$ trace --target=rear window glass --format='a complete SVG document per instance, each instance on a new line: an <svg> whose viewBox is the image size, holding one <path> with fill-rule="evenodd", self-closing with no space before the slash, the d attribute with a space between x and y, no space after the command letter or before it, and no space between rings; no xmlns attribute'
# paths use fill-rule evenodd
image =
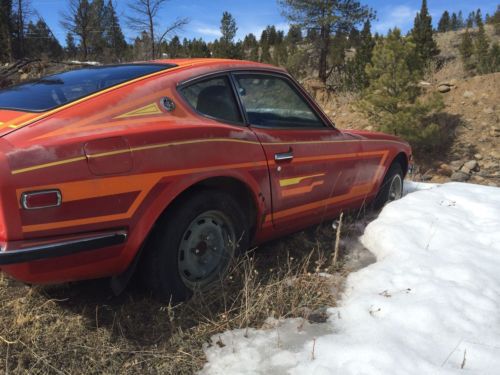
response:
<svg viewBox="0 0 500 375"><path fill-rule="evenodd" d="M0 91L0 108L32 112L40 112L50 110L119 84L153 73L171 68L176 65L164 64L131 64L125 65L94 67L83 68L45 77L33 82L17 85Z"/></svg>

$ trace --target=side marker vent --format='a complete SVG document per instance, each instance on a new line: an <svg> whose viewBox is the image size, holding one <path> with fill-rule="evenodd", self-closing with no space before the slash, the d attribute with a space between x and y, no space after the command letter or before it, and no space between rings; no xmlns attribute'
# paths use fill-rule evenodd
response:
<svg viewBox="0 0 500 375"><path fill-rule="evenodd" d="M24 209L29 210L56 207L60 206L62 203L62 196L60 191L56 189L51 190L40 191L30 192L24 192L21 197L21 205Z"/></svg>

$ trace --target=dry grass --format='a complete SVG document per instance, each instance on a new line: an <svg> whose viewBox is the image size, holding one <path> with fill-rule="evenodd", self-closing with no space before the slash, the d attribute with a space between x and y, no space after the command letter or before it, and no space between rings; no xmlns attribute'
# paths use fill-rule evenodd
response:
<svg viewBox="0 0 500 375"><path fill-rule="evenodd" d="M326 224L265 246L244 256L232 268L228 276L220 282L220 287L196 296L191 301L174 306L165 306L147 296L134 283L124 295L113 299L104 280L49 287L27 287L0 275L0 373L18 374L143 373L190 374L200 369L205 362L203 348L213 335L232 328L260 327L268 317L280 318L295 317L308 318L310 313L335 304L336 300L333 290L339 290L347 272L343 266L344 241L340 248L340 256L336 267L332 266L332 252L335 247L335 231ZM324 272L332 273L336 277L325 277ZM344 224L344 233L348 234L349 225Z"/></svg>

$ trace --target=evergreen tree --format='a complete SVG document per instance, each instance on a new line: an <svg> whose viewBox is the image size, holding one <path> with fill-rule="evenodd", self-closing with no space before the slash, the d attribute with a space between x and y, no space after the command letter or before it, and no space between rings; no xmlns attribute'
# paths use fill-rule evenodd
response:
<svg viewBox="0 0 500 375"><path fill-rule="evenodd" d="M475 16L475 12L470 12L468 16L466 22L466 27L469 28L473 28L474 26L475 21L476 17Z"/></svg>
<svg viewBox="0 0 500 375"><path fill-rule="evenodd" d="M250 33L251 34L246 35L243 42L243 50L245 55L248 60L254 61L258 61L259 59L259 45L257 40L254 34Z"/></svg>
<svg viewBox="0 0 500 375"><path fill-rule="evenodd" d="M400 30L396 29L389 32L387 38L380 40L374 48L372 62L366 67L366 72L370 80L370 85L365 91L360 106L371 121L383 131L401 136L410 142L417 154L429 151L441 143L441 131L438 125L429 121L429 117L433 112L441 109L443 105L439 97L434 96L423 102L418 99L421 91L417 83L421 76L420 72L412 69L411 60L416 53L416 46L410 39L401 37Z"/></svg>
<svg viewBox="0 0 500 375"><path fill-rule="evenodd" d="M472 38L468 28L462 35L461 43L460 44L459 49L465 69L468 70L472 70L475 65L472 59L474 52L474 47Z"/></svg>
<svg viewBox="0 0 500 375"><path fill-rule="evenodd" d="M241 58L241 45L239 50L237 46L235 45L234 40L237 30L236 22L233 16L229 12L225 11L222 16L220 29L222 37L217 41L218 42L213 44L214 53L216 57L227 58Z"/></svg>
<svg viewBox="0 0 500 375"><path fill-rule="evenodd" d="M476 57L477 63L477 69L480 74L484 74L490 72L489 55L489 42L485 32L484 25L481 17L477 17L476 21L478 24L478 31L475 37L474 46L474 53ZM478 9L477 15L480 11Z"/></svg>
<svg viewBox="0 0 500 375"><path fill-rule="evenodd" d="M268 28L264 29L261 34L260 41L261 51L260 62L266 63L270 63L272 62L272 58L271 56L269 38Z"/></svg>
<svg viewBox="0 0 500 375"><path fill-rule="evenodd" d="M373 49L375 45L375 41L371 34L371 26L370 21L366 21L360 33L360 40L354 58L346 63L344 82L340 83L341 88L351 91L359 91L364 89L369 85L368 77L366 73L366 66L371 62Z"/></svg>
<svg viewBox="0 0 500 375"><path fill-rule="evenodd" d="M476 13L475 14L475 23L478 28L480 24L482 24L484 25L482 17L482 14L480 9L477 9Z"/></svg>
<svg viewBox="0 0 500 375"><path fill-rule="evenodd" d="M450 30L455 31L459 29L459 21L457 16L456 13L453 13L450 20ZM439 31L439 27L438 25L438 29Z"/></svg>
<svg viewBox="0 0 500 375"><path fill-rule="evenodd" d="M318 56L317 65L319 79L325 83L333 70L329 63L329 58L331 57L332 37L340 33L346 33L360 23L373 17L373 15L370 9L356 0L323 0L319 1L301 0L279 0L279 4L282 6L285 15L291 23L297 24L306 29L317 29L317 43L312 44Z"/></svg>
<svg viewBox="0 0 500 375"><path fill-rule="evenodd" d="M168 45L167 52L169 58L178 58L183 57L183 48L179 38L177 35L173 37Z"/></svg>
<svg viewBox="0 0 500 375"><path fill-rule="evenodd" d="M63 18L60 24L70 33L79 38L79 45L83 59L85 60L89 57L92 34L92 12L91 3L87 0L70 0L68 12L63 14Z"/></svg>
<svg viewBox="0 0 500 375"><path fill-rule="evenodd" d="M493 25L495 30L495 34L498 35L500 35L500 5L498 5L496 10L495 12L490 18L488 22L488 23Z"/></svg>
<svg viewBox="0 0 500 375"><path fill-rule="evenodd" d="M463 18L463 14L461 10L460 10L458 14L457 21L457 30L459 29L463 29L465 27L465 23Z"/></svg>
<svg viewBox="0 0 500 375"><path fill-rule="evenodd" d="M44 20L39 18L36 24L30 21L27 27L26 38L26 46L27 56L34 58L46 57L52 59L60 59L63 54L63 49Z"/></svg>
<svg viewBox="0 0 500 375"><path fill-rule="evenodd" d="M490 71L493 72L499 72L500 70L500 48L499 44L496 42L492 44L492 45L489 52L489 56L488 58L490 66Z"/></svg>
<svg viewBox="0 0 500 375"><path fill-rule="evenodd" d="M432 19L428 11L426 0L422 0L422 4L420 12L415 16L414 26L411 33L415 44L417 54L424 65L425 65L435 56L440 53L433 38Z"/></svg>
<svg viewBox="0 0 500 375"><path fill-rule="evenodd" d="M0 62L6 61L10 61L12 58L12 47L11 43L13 22L12 21L12 0L1 0L0 3Z"/></svg>
<svg viewBox="0 0 500 375"><path fill-rule="evenodd" d="M236 35L237 29L236 22L234 18L229 12L225 11L222 16L220 30L222 35L221 40L221 41L229 44L233 42Z"/></svg>
<svg viewBox="0 0 500 375"><path fill-rule="evenodd" d="M446 32L452 30L452 22L450 25L450 16L448 12L449 11L444 11L444 12L438 24L438 32ZM457 20L456 17L456 16L454 13L455 17L455 25Z"/></svg>
<svg viewBox="0 0 500 375"><path fill-rule="evenodd" d="M17 0L13 2L12 17L12 51L15 58L20 59L25 57L27 52L26 37L28 26L30 23L30 19L33 13L31 6L31 2L28 0Z"/></svg>
<svg viewBox="0 0 500 375"><path fill-rule="evenodd" d="M300 25L291 25L287 34L286 40L290 47L295 47L300 43L301 43L303 39L302 32Z"/></svg>
<svg viewBox="0 0 500 375"><path fill-rule="evenodd" d="M67 33L66 38L66 44L65 53L67 58L72 59L76 58L78 51L78 49L75 43L75 39L71 33Z"/></svg>
<svg viewBox="0 0 500 375"><path fill-rule="evenodd" d="M106 42L107 47L110 51L110 54L113 61L121 61L126 54L128 47L125 37L121 28L119 20L112 0L109 0L104 10L104 38Z"/></svg>

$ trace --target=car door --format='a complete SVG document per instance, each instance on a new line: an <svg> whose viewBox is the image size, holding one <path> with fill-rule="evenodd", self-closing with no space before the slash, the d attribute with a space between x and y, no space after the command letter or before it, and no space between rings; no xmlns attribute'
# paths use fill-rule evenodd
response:
<svg viewBox="0 0 500 375"><path fill-rule="evenodd" d="M356 156L360 149L360 142L332 127L315 108L303 91L286 75L263 72L242 72L233 74L234 83L249 124L263 146L268 162L272 195L272 215L266 219L272 221L276 229L289 229L302 227L319 222L337 213L340 204L352 198L354 185L356 180Z"/></svg>

